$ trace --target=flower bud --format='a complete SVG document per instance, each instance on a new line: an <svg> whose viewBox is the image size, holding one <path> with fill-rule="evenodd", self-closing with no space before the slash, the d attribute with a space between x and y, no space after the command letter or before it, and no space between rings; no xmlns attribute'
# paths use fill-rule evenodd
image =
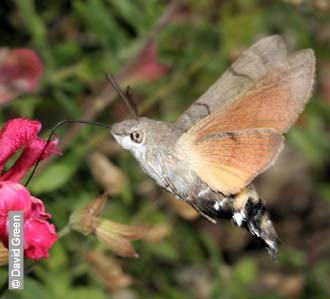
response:
<svg viewBox="0 0 330 299"><path fill-rule="evenodd" d="M1 241L0 243L0 266L8 264L8 250Z"/></svg>
<svg viewBox="0 0 330 299"><path fill-rule="evenodd" d="M107 190L110 194L115 195L121 192L127 183L127 176L123 173L121 169L116 166L103 154L97 151L96 151L89 155L87 160L90 169L94 177L99 184L103 186L105 190Z"/></svg>
<svg viewBox="0 0 330 299"><path fill-rule="evenodd" d="M123 272L121 265L114 259L107 256L100 252L90 251L85 253L86 259L91 266L93 271L96 275L95 276L105 284L107 288L113 291L119 290L124 288L131 284L133 280L132 277Z"/></svg>
<svg viewBox="0 0 330 299"><path fill-rule="evenodd" d="M0 106L8 102L22 94L32 92L39 88L40 82L44 67L38 55L32 49L14 49L10 50L6 48L0 48Z"/></svg>
<svg viewBox="0 0 330 299"><path fill-rule="evenodd" d="M145 240L152 243L159 243L171 233L172 229L172 228L169 224L165 223L163 224L159 224L154 226L147 232L143 238Z"/></svg>
<svg viewBox="0 0 330 299"><path fill-rule="evenodd" d="M85 235L89 235L94 233L97 223L97 218L103 211L107 202L108 193L104 193L88 204L82 208L74 212L71 216L69 221L69 225L71 229L81 232Z"/></svg>
<svg viewBox="0 0 330 299"><path fill-rule="evenodd" d="M137 258L138 256L133 247L130 240L134 240L142 238L148 230L148 228L144 226L131 226L120 224L106 219L98 219L98 224L96 228L95 233L98 239L102 241L112 250L116 253L121 256L128 257L133 257Z"/></svg>
<svg viewBox="0 0 330 299"><path fill-rule="evenodd" d="M69 224L70 228L80 232L86 235L95 235L99 240L103 242L118 255L128 257L138 257L138 255L135 251L130 241L142 238L149 229L145 226L140 225L138 226L130 226L118 223L99 217L105 206L107 198L107 194L105 193L81 209L73 213L70 218Z"/></svg>

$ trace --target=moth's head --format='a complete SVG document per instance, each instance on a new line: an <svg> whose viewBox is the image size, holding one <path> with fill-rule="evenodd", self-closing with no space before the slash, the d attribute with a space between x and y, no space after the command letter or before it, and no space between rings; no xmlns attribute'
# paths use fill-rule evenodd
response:
<svg viewBox="0 0 330 299"><path fill-rule="evenodd" d="M158 122L144 117L139 117L138 114L137 108L133 100L131 89L128 86L124 94L114 79L109 73L107 77L112 86L118 93L121 98L126 104L134 119L129 119L113 125L111 129L111 133L119 144L125 149L131 151L134 156L140 161L145 160L145 150L147 146L152 147L163 143L164 137L168 135L167 132L168 129L166 124L162 122Z"/></svg>
<svg viewBox="0 0 330 299"><path fill-rule="evenodd" d="M148 122L146 118L141 118L135 119L131 119L125 120L119 123L117 123L112 126L111 133L116 140L123 148L132 152L136 153L142 150L145 146L147 138L148 132Z"/></svg>

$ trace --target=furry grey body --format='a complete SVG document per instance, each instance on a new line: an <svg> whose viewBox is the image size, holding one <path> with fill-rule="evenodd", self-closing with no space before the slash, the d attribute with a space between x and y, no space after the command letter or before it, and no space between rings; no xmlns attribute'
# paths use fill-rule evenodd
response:
<svg viewBox="0 0 330 299"><path fill-rule="evenodd" d="M187 202L208 219L214 222L219 218L232 218L238 226L245 226L251 233L265 242L273 258L276 258L277 249L276 240L276 233L265 207L264 201L260 198L251 184L238 193L226 197L221 193L213 190L190 169L185 160L181 159L176 151L176 146L178 139L198 122L219 110L224 113L228 107L239 103L249 92L254 91L253 98L259 103L246 113L244 105L239 106L241 110L231 114L231 122L226 132L230 133L246 129L260 129L265 128L277 130L279 134L284 134L294 123L310 98L313 88L315 73L315 57L312 49L305 49L289 55L284 42L280 36L275 35L263 38L247 49L215 83L180 116L175 123L166 123L144 118L124 121L113 126L112 133L122 147L130 151L138 161L145 172L153 178L159 185L179 198Z"/></svg>
<svg viewBox="0 0 330 299"><path fill-rule="evenodd" d="M221 193L215 192L209 188L207 184L201 181L199 177L192 171L188 168L185 162L177 157L175 147L176 142L181 135L185 132L174 124L176 123L170 123L157 121L146 118L141 118L138 120L130 120L137 123L133 127L140 130L148 130L149 133L145 142L150 145L140 150L131 151L146 174L153 178L159 185L176 196L178 198L190 202L198 199L213 198L216 200L221 200L225 197ZM120 136L118 137L116 126L122 128L122 123L114 125L112 131L117 141L121 144ZM150 127L158 128L151 133ZM153 142L148 143L148 139L152 139Z"/></svg>
<svg viewBox="0 0 330 299"><path fill-rule="evenodd" d="M142 117L137 120L126 120L120 123L114 125L111 131L116 140L126 149L131 151L133 155L140 165L144 172L156 181L158 185L174 195L178 199L186 201L202 215L210 221L216 223L218 219L223 218L232 219L236 225L245 227L255 236L261 239L266 245L273 259L276 259L277 252L276 233L270 220L263 201L255 191L253 185L245 188L246 196L240 194L227 197L220 192L214 191L205 183L187 166L185 161L181 160L176 154L175 144L185 131L175 123L162 122ZM134 131L148 132L141 146L136 146L132 147L130 141L126 139ZM148 144L148 146L143 146L143 144Z"/></svg>

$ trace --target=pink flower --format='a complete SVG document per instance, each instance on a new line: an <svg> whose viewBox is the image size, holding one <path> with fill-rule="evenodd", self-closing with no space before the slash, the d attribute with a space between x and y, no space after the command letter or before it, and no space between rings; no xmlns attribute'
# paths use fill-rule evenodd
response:
<svg viewBox="0 0 330 299"><path fill-rule="evenodd" d="M8 217L8 211L15 211L19 210L24 212L24 218L30 217L31 208L31 204L30 195L27 189L23 186L21 184L9 182L0 182L0 234L1 238L6 245L8 242L8 229L7 225ZM6 238L2 238L2 236L6 236Z"/></svg>
<svg viewBox="0 0 330 299"><path fill-rule="evenodd" d="M137 82L146 81L150 81L160 79L164 75L170 71L170 67L166 65L158 63L157 60L158 53L157 52L157 46L154 40L150 38L150 40L147 44L134 64L128 69L124 80L126 84L129 84Z"/></svg>
<svg viewBox="0 0 330 299"><path fill-rule="evenodd" d="M27 119L13 119L6 123L0 132L0 171L2 171L7 161L11 157L19 150L23 150L20 156L11 168L0 176L0 238L6 247L8 244L8 212L12 210L19 210L24 211L24 242L25 256L31 259L39 259L43 257L48 257L48 251L57 239L54 225L47 222L51 215L46 212L44 204L40 199L33 197L25 187L19 183L29 169L36 163L47 142L37 136L41 128L40 122ZM43 154L42 159L47 158L51 153L59 153L56 147L58 139L49 143Z"/></svg>
<svg viewBox="0 0 330 299"><path fill-rule="evenodd" d="M33 51L29 49L17 49L9 50L6 48L1 48L0 51L0 106L7 102L24 93L32 92L38 88L43 71L43 66L37 54Z"/></svg>
<svg viewBox="0 0 330 299"><path fill-rule="evenodd" d="M42 201L30 195L27 189L21 184L9 181L0 182L0 236L5 246L8 247L8 212L13 210L17 211L18 210L24 211L24 248L25 256L28 258L37 260L43 257L48 257L48 251L57 239L57 235L55 231L55 226L46 221L52 216L45 212L45 208Z"/></svg>
<svg viewBox="0 0 330 299"><path fill-rule="evenodd" d="M46 220L31 218L26 221L24 225L25 241L24 252L26 257L32 259L37 260L43 257L47 258L49 255L48 251L51 247L57 240L57 235L55 231L55 225L48 223Z"/></svg>

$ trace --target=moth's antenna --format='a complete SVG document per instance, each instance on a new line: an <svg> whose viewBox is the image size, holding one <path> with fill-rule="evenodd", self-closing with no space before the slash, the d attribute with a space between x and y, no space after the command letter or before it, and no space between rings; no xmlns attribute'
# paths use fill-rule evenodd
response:
<svg viewBox="0 0 330 299"><path fill-rule="evenodd" d="M129 85L126 89L125 93L122 91L112 75L109 73L107 73L106 76L107 79L113 87L117 92L121 98L125 103L129 110L136 119L138 119L138 113L136 105L133 99L131 87L130 89Z"/></svg>
<svg viewBox="0 0 330 299"><path fill-rule="evenodd" d="M56 134L56 130L63 125L69 123L87 124L94 125L104 127L109 129L113 126L95 122L80 120L64 120L59 122L52 128L52 129L48 137L45 145L42 151L41 152L39 157L30 175L24 185L27 186L31 180L38 166L42 159L42 157L51 141L53 136Z"/></svg>
<svg viewBox="0 0 330 299"><path fill-rule="evenodd" d="M137 107L134 101L133 92L130 86L127 86L126 91L125 89L126 96L130 103L132 108L134 109L134 113L138 116L138 112Z"/></svg>

